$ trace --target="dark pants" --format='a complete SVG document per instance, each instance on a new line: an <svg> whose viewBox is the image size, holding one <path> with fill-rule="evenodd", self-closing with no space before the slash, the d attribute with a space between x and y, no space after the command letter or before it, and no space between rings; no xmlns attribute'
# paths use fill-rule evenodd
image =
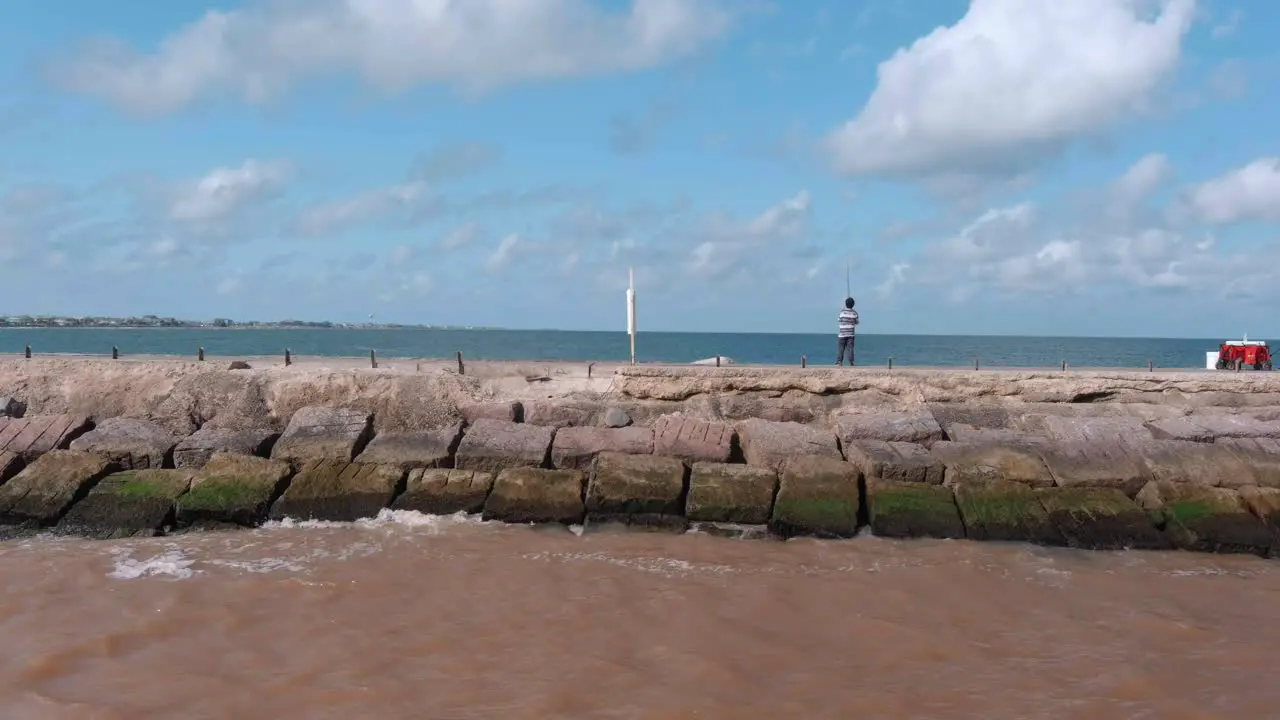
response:
<svg viewBox="0 0 1280 720"><path fill-rule="evenodd" d="M850 366L854 366L854 357L855 337L839 337L837 365L843 365L843 361L847 348L848 357Z"/></svg>

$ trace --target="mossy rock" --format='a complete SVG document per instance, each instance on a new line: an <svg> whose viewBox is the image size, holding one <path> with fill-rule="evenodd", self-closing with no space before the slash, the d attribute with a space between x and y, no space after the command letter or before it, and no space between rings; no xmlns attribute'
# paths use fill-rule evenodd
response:
<svg viewBox="0 0 1280 720"><path fill-rule="evenodd" d="M1144 549L1152 550L1170 549L1172 543L1161 533L1145 512L1120 489L1109 488L1065 487L1036 490L1036 494L1050 519L1071 547L1094 550Z"/></svg>
<svg viewBox="0 0 1280 720"><path fill-rule="evenodd" d="M977 540L1026 542L1045 545L1066 545L1067 541L1052 522L1033 489L1021 483L1004 481L980 482L955 486L955 498L969 538Z"/></svg>
<svg viewBox="0 0 1280 720"><path fill-rule="evenodd" d="M741 464L698 462L692 466L685 512L691 521L751 525L765 525L769 520L778 484L778 474L773 470Z"/></svg>
<svg viewBox="0 0 1280 720"><path fill-rule="evenodd" d="M583 497L587 476L579 470L547 470L538 468L516 467L501 471L494 480L494 485L485 502L482 518L514 523L551 523L574 524L583 522L585 510Z"/></svg>
<svg viewBox="0 0 1280 720"><path fill-rule="evenodd" d="M174 525L174 511L176 499L188 490L195 474L188 470L145 469L117 473L107 476L92 489L84 499L74 505L57 525L57 532L101 539L109 539L163 534Z"/></svg>
<svg viewBox="0 0 1280 720"><path fill-rule="evenodd" d="M286 490L271 506L270 517L277 520L291 519L348 522L376 516L383 509L389 506L403 488L406 472L398 466L361 464L338 460L327 459L307 463L292 480Z"/></svg>
<svg viewBox="0 0 1280 720"><path fill-rule="evenodd" d="M284 492L291 474L290 464L284 461L228 453L214 455L195 478L189 491L178 499L175 520L178 527L230 525L252 527L262 524L267 518L272 502Z"/></svg>
<svg viewBox="0 0 1280 720"><path fill-rule="evenodd" d="M871 528L876 536L893 538L924 537L957 539L965 537L965 529L957 508L952 490L944 486L914 482L902 482L875 480L867 482L868 513Z"/></svg>
<svg viewBox="0 0 1280 720"><path fill-rule="evenodd" d="M861 473L855 466L842 460L825 456L812 455L789 458L782 465L779 487L769 526L772 531L783 536L808 535L826 538L846 538L856 535L861 508Z"/></svg>
<svg viewBox="0 0 1280 720"><path fill-rule="evenodd" d="M1178 548L1198 552L1267 555L1273 543L1273 535L1259 518L1250 512L1239 493L1230 489L1154 479L1138 493L1137 502L1163 530Z"/></svg>

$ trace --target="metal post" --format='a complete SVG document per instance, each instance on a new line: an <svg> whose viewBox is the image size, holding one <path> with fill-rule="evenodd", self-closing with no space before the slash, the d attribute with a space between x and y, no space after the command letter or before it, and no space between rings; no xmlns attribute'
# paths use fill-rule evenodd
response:
<svg viewBox="0 0 1280 720"><path fill-rule="evenodd" d="M1149 372L1153 372L1153 361L1149 360L1148 365L1148 370Z"/></svg>
<svg viewBox="0 0 1280 720"><path fill-rule="evenodd" d="M716 362L715 364L717 368L721 367L721 356L717 355L716 358Z"/></svg>

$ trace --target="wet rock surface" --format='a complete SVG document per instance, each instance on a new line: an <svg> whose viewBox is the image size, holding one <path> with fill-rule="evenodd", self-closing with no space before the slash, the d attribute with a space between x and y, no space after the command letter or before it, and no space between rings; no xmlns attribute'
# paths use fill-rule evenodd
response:
<svg viewBox="0 0 1280 720"><path fill-rule="evenodd" d="M75 504L57 524L57 532L99 539L114 539L130 537L147 537L163 534L173 526L176 499L188 490L196 472L189 469L139 469L112 474L100 481L84 499Z"/></svg>
<svg viewBox="0 0 1280 720"><path fill-rule="evenodd" d="M1014 482L1030 487L1052 487L1055 483L1051 473L1041 456L1039 444L1033 443L954 442L939 442L930 447L930 453L944 465L944 484L954 486L992 482Z"/></svg>
<svg viewBox="0 0 1280 720"><path fill-rule="evenodd" d="M292 416L286 428L272 449L271 457L299 464L315 460L336 459L350 461L361 451L372 435L371 416L362 410L313 406L299 408Z"/></svg>
<svg viewBox="0 0 1280 720"><path fill-rule="evenodd" d="M654 454L680 458L688 462L710 462L727 463L732 459L737 438L736 431L728 424L677 415L665 415L658 418L654 425Z"/></svg>
<svg viewBox="0 0 1280 720"><path fill-rule="evenodd" d="M597 456L602 453L619 453L639 455L653 454L654 445L654 431L648 428L632 427L609 428L603 427L568 427L557 430L552 445L550 458L552 466L559 469L589 469Z"/></svg>
<svg viewBox="0 0 1280 720"><path fill-rule="evenodd" d="M155 423L133 418L110 418L99 423L91 430L70 443L70 449L102 454L114 460L124 469L159 469L172 466L172 452L181 439Z"/></svg>
<svg viewBox="0 0 1280 720"><path fill-rule="evenodd" d="M86 416L72 414L38 415L17 418L0 418L0 451L7 451L15 453L25 460L30 461L49 451L57 449L68 449L69 444L89 430L92 425Z"/></svg>
<svg viewBox="0 0 1280 720"><path fill-rule="evenodd" d="M1050 520L1063 536L1070 547L1092 550L1112 550L1135 549L1157 550L1170 549L1172 544L1155 526L1145 511L1119 489L1102 487L1066 487L1036 490L1037 495Z"/></svg>
<svg viewBox="0 0 1280 720"><path fill-rule="evenodd" d="M449 468L453 466L456 452L463 436L463 427L461 422L444 428L419 431L387 431L378 433L357 457L356 463L394 465L406 470L417 468Z"/></svg>
<svg viewBox="0 0 1280 720"><path fill-rule="evenodd" d="M283 494L272 506L270 515L273 520L291 519L298 520L351 521L375 516L391 503L400 490L406 474L400 467L354 463L343 460L328 459L309 462L299 471Z"/></svg>
<svg viewBox="0 0 1280 720"><path fill-rule="evenodd" d="M1147 476L1153 480L1209 486L1237 487L1257 484L1253 470L1227 446L1190 441L1158 440L1143 444L1136 449L1142 460Z"/></svg>
<svg viewBox="0 0 1280 720"><path fill-rule="evenodd" d="M821 456L836 459L843 459L835 435L832 431L792 422L777 422L755 419L741 421L737 427L743 454L748 464L778 471L789 458L804 456Z"/></svg>
<svg viewBox="0 0 1280 720"><path fill-rule="evenodd" d="M221 525L249 527L260 525L268 519L271 503L284 492L293 473L289 463L237 453L221 453L213 455L193 479L190 490L178 499L175 510L175 523L176 527L215 526Z"/></svg>
<svg viewBox="0 0 1280 720"><path fill-rule="evenodd" d="M449 469L413 469L408 472L405 491L397 497L392 506L396 510L414 511L431 515L448 515L460 512L474 514L482 511L494 483L494 475L484 471Z"/></svg>
<svg viewBox="0 0 1280 720"><path fill-rule="evenodd" d="M521 467L545 468L550 462L549 456L555 432L554 428L498 420L480 419L468 428L457 449L455 464L457 468L496 473L508 468Z"/></svg>
<svg viewBox="0 0 1280 720"><path fill-rule="evenodd" d="M869 525L877 537L898 538L924 537L950 539L965 537L965 529L950 488L936 484L875 479L867 479L867 496Z"/></svg>
<svg viewBox="0 0 1280 720"><path fill-rule="evenodd" d="M778 491L769 525L772 531L783 536L806 535L828 538L847 538L856 534L861 506L860 470L841 459L827 455L790 457L782 466Z"/></svg>
<svg viewBox="0 0 1280 720"><path fill-rule="evenodd" d="M585 498L587 522L620 522L629 526L680 529L685 529L685 465L678 459L646 455L628 455L606 451L597 456L592 467Z"/></svg>
<svg viewBox="0 0 1280 720"><path fill-rule="evenodd" d="M1239 493L1231 489L1159 480L1151 482L1140 491L1136 499L1179 548L1199 552L1249 554L1266 556L1274 542L1273 535L1258 517L1249 511Z"/></svg>
<svg viewBox="0 0 1280 720"><path fill-rule="evenodd" d="M698 462L691 467L686 508L686 514L691 521L745 525L766 525L770 519L779 478L775 471L741 464Z"/></svg>
<svg viewBox="0 0 1280 720"><path fill-rule="evenodd" d="M1066 487L1111 488L1120 490L1128 497L1134 497L1149 478L1140 456L1128 447L1114 440L1097 440L1075 439L1040 444L1039 453L1057 486Z"/></svg>
<svg viewBox="0 0 1280 720"><path fill-rule="evenodd" d="M550 470L527 467L505 469L498 474L484 507L483 518L515 523L550 523L575 524L583 522L585 511L583 495L587 476L579 470Z"/></svg>
<svg viewBox="0 0 1280 720"><path fill-rule="evenodd" d="M269 455L273 444L280 437L280 433L270 429L223 429L206 426L180 441L173 451L173 463L176 468L200 468L216 453L265 457Z"/></svg>
<svg viewBox="0 0 1280 720"><path fill-rule="evenodd" d="M875 440L854 440L844 444L844 451L847 459L861 470L865 477L888 481L939 484L943 482L945 466L922 446L912 443Z"/></svg>
<svg viewBox="0 0 1280 720"><path fill-rule="evenodd" d="M45 453L0 487L0 524L7 525L31 524L37 526L51 526L102 478L120 468L114 461L102 455L72 450L56 450Z"/></svg>
<svg viewBox="0 0 1280 720"><path fill-rule="evenodd" d="M1280 488L1280 440L1269 438L1228 438L1219 440L1214 445L1226 448L1249 468L1253 484L1270 488ZM1219 484L1241 487L1250 484L1245 482L1233 483L1223 482Z"/></svg>

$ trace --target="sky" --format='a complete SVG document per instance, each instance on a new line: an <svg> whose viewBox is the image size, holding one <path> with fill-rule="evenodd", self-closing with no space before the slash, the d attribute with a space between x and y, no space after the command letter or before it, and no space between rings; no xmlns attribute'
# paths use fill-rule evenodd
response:
<svg viewBox="0 0 1280 720"><path fill-rule="evenodd" d="M1280 4L1267 0L787 0L129 0L4 0L0 13L0 314L159 315L195 319L366 321L531 328L625 330L628 269L634 269L640 330L834 333L849 281L866 333L1215 337L1280 335L1280 162Z"/></svg>

